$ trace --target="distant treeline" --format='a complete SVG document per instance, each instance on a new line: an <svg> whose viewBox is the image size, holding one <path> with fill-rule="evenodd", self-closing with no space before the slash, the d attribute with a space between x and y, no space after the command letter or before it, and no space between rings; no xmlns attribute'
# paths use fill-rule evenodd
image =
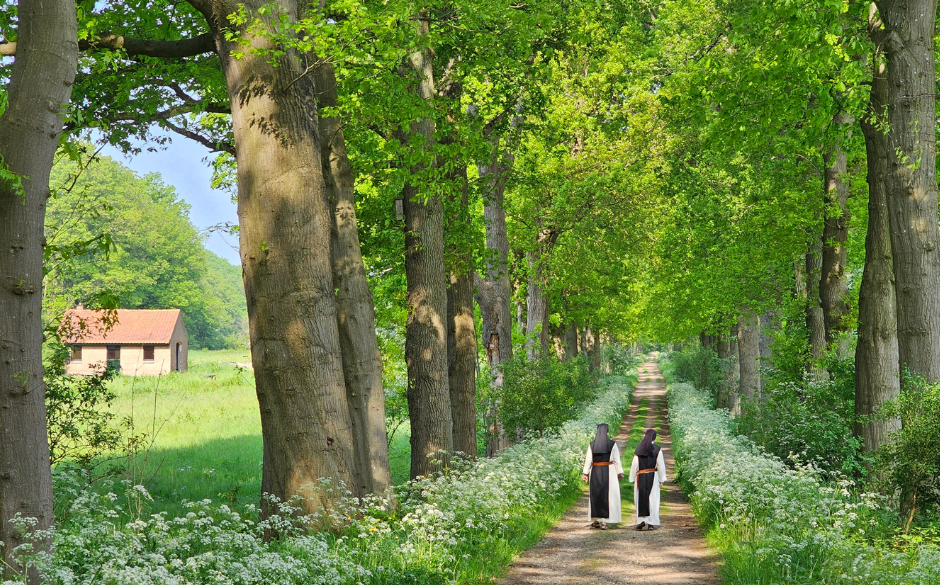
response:
<svg viewBox="0 0 940 585"><path fill-rule="evenodd" d="M52 172L52 193L46 218L47 251L46 304L50 316L79 301L95 304L96 299L112 299L122 308L181 308L192 347L215 349L243 347L247 344L247 313L240 268L204 248L202 236L189 219L190 206L181 200L173 187L166 185L158 174L139 175L115 160L104 156L80 163L67 159L58 162Z"/></svg>

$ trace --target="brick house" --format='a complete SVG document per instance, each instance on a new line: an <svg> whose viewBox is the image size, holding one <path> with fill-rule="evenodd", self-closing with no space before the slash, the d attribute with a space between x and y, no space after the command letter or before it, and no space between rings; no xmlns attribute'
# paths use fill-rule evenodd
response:
<svg viewBox="0 0 940 585"><path fill-rule="evenodd" d="M71 346L71 356L66 368L66 374L88 375L93 373L108 361L117 360L122 374L137 376L158 375L173 371L186 371L188 363L188 338L179 309L152 310L148 309L116 309L116 321L110 329L104 325L101 311L79 308L67 311L62 330L67 332L62 341Z"/></svg>

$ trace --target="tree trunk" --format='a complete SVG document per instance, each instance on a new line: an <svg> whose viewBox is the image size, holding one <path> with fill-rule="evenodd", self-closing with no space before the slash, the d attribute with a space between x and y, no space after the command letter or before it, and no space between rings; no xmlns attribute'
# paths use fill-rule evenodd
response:
<svg viewBox="0 0 940 585"><path fill-rule="evenodd" d="M544 292L544 284L540 259L535 252L528 252L527 257L529 271L527 305L526 333L527 337L526 346L528 357L533 360L547 356L549 344L548 318L549 314L548 299Z"/></svg>
<svg viewBox="0 0 940 585"><path fill-rule="evenodd" d="M509 275L509 245L506 227L506 217L504 205L505 177L512 160L508 155L500 159L500 151L497 146L494 150L494 157L490 164L477 166L484 193L484 214L486 247L488 251L486 269L483 278L475 277L476 299L481 311L482 323L481 336L492 378L491 382L494 388L502 388L504 375L498 365L512 358L512 287ZM493 457L503 446L500 442L500 437L505 436L494 421L489 430L486 452L487 457ZM496 404L489 404L487 419L494 420Z"/></svg>
<svg viewBox="0 0 940 585"><path fill-rule="evenodd" d="M835 143L824 157L825 168L824 172L825 188L824 199L826 208L824 218L821 261L822 272L819 285L819 295L825 330L825 342L830 344L845 336L848 328L848 318L851 312L848 302L848 285L845 273L846 267L849 213L848 206L849 188L843 179L847 174L847 157L840 144ZM833 117L833 124L837 127L853 123L851 116L841 113Z"/></svg>
<svg viewBox="0 0 940 585"><path fill-rule="evenodd" d="M570 361L578 356L578 332L574 321L569 320L567 326L564 331L562 337L562 344L564 348L564 357L565 361Z"/></svg>
<svg viewBox="0 0 940 585"><path fill-rule="evenodd" d="M737 330L738 350L740 369L740 392L742 397L749 401L753 401L760 393L759 352L759 318L753 310L749 309L739 317Z"/></svg>
<svg viewBox="0 0 940 585"><path fill-rule="evenodd" d="M10 520L17 514L36 519L35 530L48 530L53 522L53 503L42 363L42 285L45 206L49 193L49 176L62 127L62 114L71 94L78 59L76 8L72 0L20 0L17 5L17 52L6 88L7 106L0 119L0 151L5 169L19 177L19 187L8 180L0 181L0 537L6 578L23 569L11 554L23 541L21 533ZM36 571L29 571L28 583L39 583Z"/></svg>
<svg viewBox="0 0 940 585"><path fill-rule="evenodd" d="M391 481L386 428L382 361L375 329L375 309L361 253L356 217L354 176L347 153L341 118L321 116L319 121L324 182L332 210L331 250L340 344L347 400L350 415L356 460L356 489L352 490L357 496L383 492L391 486ZM338 103L335 74L332 63L324 59L315 68L318 108L335 108Z"/></svg>
<svg viewBox="0 0 940 585"><path fill-rule="evenodd" d="M899 356L901 366L931 382L940 380L940 234L937 221L938 215L935 133L935 65L934 38L937 0L885 0L877 3L885 26L884 37L887 59L887 167L885 183L897 297Z"/></svg>
<svg viewBox="0 0 940 585"><path fill-rule="evenodd" d="M472 250L453 250L453 264L450 269L447 293L447 336L450 396L452 419L453 449L470 457L477 457L476 412L476 362L477 346L473 305ZM459 200L453 202L458 211L451 224L456 232L470 230L470 214L468 206L466 166L458 165L453 172L453 179L461 186Z"/></svg>
<svg viewBox="0 0 940 585"><path fill-rule="evenodd" d="M600 339L591 327L585 327L585 335L587 346L586 354L589 356L589 369L593 372L597 372L601 364Z"/></svg>
<svg viewBox="0 0 940 585"><path fill-rule="evenodd" d="M774 367L773 354L773 332L777 325L777 315L775 311L765 311L760 317L758 330L759 338L758 344L759 348L760 365L766 368L770 368ZM760 390L762 391L767 381L762 377L760 381Z"/></svg>
<svg viewBox="0 0 940 585"><path fill-rule="evenodd" d="M314 76L304 75L306 59L290 50L274 61L225 38L228 32L217 25L227 22L228 10L220 4L205 5L205 16L213 25L230 99L237 158L240 244L256 389L260 406L264 452L261 490L284 500L301 493L304 512L312 512L334 497L316 490L320 477L354 486L355 455L344 379L331 256L325 243L331 240L332 213L325 193ZM276 49L267 35L247 29L242 32L253 48ZM299 3L280 2L282 12L292 22L300 16ZM249 14L257 15L265 0L247 2ZM266 28L271 26L271 17L258 17ZM262 515L269 513L267 500L262 500Z"/></svg>
<svg viewBox="0 0 940 585"><path fill-rule="evenodd" d="M822 244L821 240L815 240L806 256L806 326L809 334L810 360L809 369L818 380L824 378L826 374L820 363L825 355L826 345L824 313L821 304L819 293L822 261L821 262Z"/></svg>
<svg viewBox="0 0 940 585"><path fill-rule="evenodd" d="M741 413L740 401L741 399L741 365L738 338L738 325L736 322L731 329L730 346L731 356L733 359L730 374L728 401L728 407L731 414L735 416Z"/></svg>
<svg viewBox="0 0 940 585"><path fill-rule="evenodd" d="M731 342L730 338L726 332L717 334L716 350L718 358L722 361L722 370L724 374L724 386L719 393L717 403L717 407L722 408L730 408L731 402L730 398L731 382L731 370L734 364L732 363Z"/></svg>
<svg viewBox="0 0 940 585"><path fill-rule="evenodd" d="M869 193L869 218L865 246L865 265L860 289L858 335L856 354L855 432L862 439L864 452L872 452L887 442L889 435L900 428L899 418L885 419L874 417L884 403L897 397L900 391L896 302L889 222L884 181L888 170L888 152L882 125L887 89L886 72L877 52L874 57L874 67L869 110L860 124L866 141ZM882 45L880 21L873 14L870 18L870 32L876 48Z"/></svg>
<svg viewBox="0 0 940 585"><path fill-rule="evenodd" d="M411 425L411 477L428 476L447 464L447 454L453 451L453 429L447 354L447 273L445 268L443 235L444 221L442 200L437 196L423 197L412 178L404 187L406 245L405 264L408 294L408 311L405 354L408 372L408 402ZM416 90L421 98L430 102L435 93L431 50L424 48L411 55L409 62L415 76ZM425 149L434 144L434 120L424 118L412 123L411 133L423 137ZM425 37L429 34L429 21L423 17L418 19L419 34ZM416 167L411 172L415 176L423 169Z"/></svg>

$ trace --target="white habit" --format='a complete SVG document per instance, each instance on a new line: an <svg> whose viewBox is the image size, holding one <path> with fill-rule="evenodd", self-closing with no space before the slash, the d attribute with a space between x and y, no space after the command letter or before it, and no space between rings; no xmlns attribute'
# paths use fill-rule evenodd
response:
<svg viewBox="0 0 940 585"><path fill-rule="evenodd" d="M609 479L608 486L609 501L608 505L609 509L609 518L595 518L608 523L622 523L622 510L618 475L624 473L618 446L615 441L610 456L611 465L607 466L609 471L608 475ZM588 475L590 485L590 478L595 468L592 466L593 460L593 451L589 445L584 459L583 474ZM589 503L589 516L593 521L595 517Z"/></svg>
<svg viewBox="0 0 940 585"><path fill-rule="evenodd" d="M660 505L660 485L666 481L665 467L662 449L660 449L656 462L656 477L650 495L650 516L642 517L636 517L634 524L645 522L650 525L660 525L659 511ZM634 455L629 476L629 481L634 484L634 514L639 509L638 502L639 492L636 481L639 468L638 456Z"/></svg>

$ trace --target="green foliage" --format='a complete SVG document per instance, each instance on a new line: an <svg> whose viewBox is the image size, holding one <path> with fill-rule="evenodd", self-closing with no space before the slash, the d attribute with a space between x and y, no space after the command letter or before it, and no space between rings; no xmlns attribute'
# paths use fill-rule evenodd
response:
<svg viewBox="0 0 940 585"><path fill-rule="evenodd" d="M205 250L202 238L188 218L189 206L155 175L139 176L111 158L90 156L60 160L52 174L53 195L47 212L46 305L54 313L80 300L86 302L105 292L115 295L121 308L181 308L192 347L220 348L245 346L247 337L247 313L239 268Z"/></svg>
<svg viewBox="0 0 940 585"><path fill-rule="evenodd" d="M135 449L141 440L131 432L129 419L117 417L112 408L116 395L109 384L119 371L112 367L102 368L92 376L68 376L65 371L70 354L69 347L57 341L51 341L44 346L44 370L46 415L51 461L54 465L68 461L90 471L109 459L125 457Z"/></svg>
<svg viewBox="0 0 940 585"><path fill-rule="evenodd" d="M626 346L619 344L605 344L601 346L601 360L603 364L607 364L611 375L626 375L637 368L641 364L643 360L641 355L632 351Z"/></svg>
<svg viewBox="0 0 940 585"><path fill-rule="evenodd" d="M914 512L932 509L937 510L940 505L940 384L927 384L906 374L900 396L894 401L885 405L882 410L882 416L900 417L903 426L882 449L877 458L877 469L884 470L889 480L909 501L905 503L905 508L915 507Z"/></svg>
<svg viewBox="0 0 940 585"><path fill-rule="evenodd" d="M798 462L814 464L827 477L842 475L852 477L864 471L861 459L861 441L854 435L854 363L853 359L832 357L825 363L830 375L826 380L815 380L809 375L803 373L796 379L770 374L759 401L742 404L742 415L735 420L736 431L747 436L783 461L792 461L792 456L796 456Z"/></svg>
<svg viewBox="0 0 940 585"><path fill-rule="evenodd" d="M672 372L678 381L692 383L695 387L708 392L716 399L722 390L725 381L721 361L713 350L697 346L688 351L672 353L668 358L673 365Z"/></svg>
<svg viewBox="0 0 940 585"><path fill-rule="evenodd" d="M495 392L495 401L498 406L497 418L505 432L511 436L533 432L540 435L557 428L567 420L571 419L584 404L590 401L594 394L594 386L587 359L583 356L564 362L551 358L529 360L521 351L510 360L501 364L505 384Z"/></svg>

